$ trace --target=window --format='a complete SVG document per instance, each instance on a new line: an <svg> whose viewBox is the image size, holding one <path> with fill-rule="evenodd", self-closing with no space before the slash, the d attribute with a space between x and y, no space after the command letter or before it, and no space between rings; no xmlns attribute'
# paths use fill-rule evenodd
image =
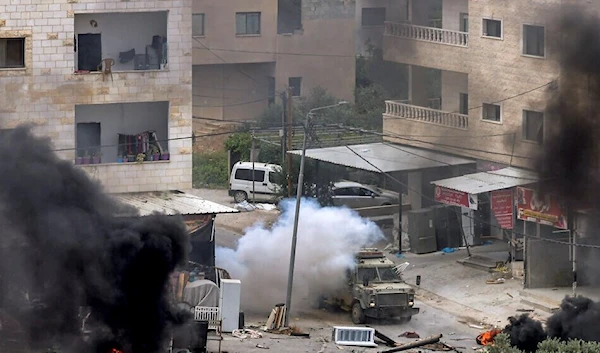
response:
<svg viewBox="0 0 600 353"><path fill-rule="evenodd" d="M235 179L248 181L252 181L252 177L253 171L252 169L238 169L235 174ZM265 177L265 171L261 170L256 170L255 168L254 173L254 181L257 182L263 182Z"/></svg>
<svg viewBox="0 0 600 353"><path fill-rule="evenodd" d="M0 38L0 68L25 68L25 38Z"/></svg>
<svg viewBox="0 0 600 353"><path fill-rule="evenodd" d="M500 105L494 104L490 104L484 103L482 106L482 119L485 120L497 122L501 122L501 109Z"/></svg>
<svg viewBox="0 0 600 353"><path fill-rule="evenodd" d="M261 28L260 29L261 12L250 12L246 13L236 13L236 35L255 35L260 34Z"/></svg>
<svg viewBox="0 0 600 353"><path fill-rule="evenodd" d="M278 0L278 5L277 9L278 13L278 34L290 34L302 29L302 0Z"/></svg>
<svg viewBox="0 0 600 353"><path fill-rule="evenodd" d="M383 26L386 18L386 7L380 7L376 8L362 8L362 26Z"/></svg>
<svg viewBox="0 0 600 353"><path fill-rule="evenodd" d="M468 94L464 93L459 93L459 113L464 115L468 115Z"/></svg>
<svg viewBox="0 0 600 353"><path fill-rule="evenodd" d="M541 57L545 57L545 31L544 27L540 26L528 25L523 25L523 54Z"/></svg>
<svg viewBox="0 0 600 353"><path fill-rule="evenodd" d="M288 81L288 84L291 89L292 93L292 96L297 97L301 96L301 92L302 78L300 77L290 77Z"/></svg>
<svg viewBox="0 0 600 353"><path fill-rule="evenodd" d="M469 17L468 13L460 13L460 21L459 30L463 32L469 32Z"/></svg>
<svg viewBox="0 0 600 353"><path fill-rule="evenodd" d="M544 117L542 112L538 112L534 111L524 110L523 113L523 134L522 136L524 140L535 142L539 144L543 144L543 123Z"/></svg>
<svg viewBox="0 0 600 353"><path fill-rule="evenodd" d="M278 182L278 178L276 173L274 172L269 172L268 174L268 178L269 182L273 184L277 184Z"/></svg>
<svg viewBox="0 0 600 353"><path fill-rule="evenodd" d="M483 36L486 37L498 38L502 38L502 21L500 20L487 19L483 19L483 27L482 25L483 32Z"/></svg>
<svg viewBox="0 0 600 353"><path fill-rule="evenodd" d="M193 14L192 17L192 35L195 36L204 36L205 34L205 14Z"/></svg>

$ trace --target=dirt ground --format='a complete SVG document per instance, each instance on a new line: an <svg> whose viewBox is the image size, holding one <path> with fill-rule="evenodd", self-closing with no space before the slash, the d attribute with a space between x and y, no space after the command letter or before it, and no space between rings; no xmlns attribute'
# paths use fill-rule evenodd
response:
<svg viewBox="0 0 600 353"><path fill-rule="evenodd" d="M215 225L217 229L221 228L239 234L244 234L247 228L259 222L261 222L269 226L274 223L280 214L278 210L269 211L259 210L248 212L242 212L234 214L221 214L216 216ZM232 197L228 195L228 191L220 189L194 189L185 191L187 192L205 199L211 201L233 208L235 204Z"/></svg>

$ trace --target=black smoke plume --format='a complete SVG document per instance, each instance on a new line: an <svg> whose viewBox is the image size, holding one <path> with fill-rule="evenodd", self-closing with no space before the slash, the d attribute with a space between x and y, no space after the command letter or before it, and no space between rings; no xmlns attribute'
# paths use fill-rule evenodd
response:
<svg viewBox="0 0 600 353"><path fill-rule="evenodd" d="M546 325L546 331L544 331L541 323L524 315L509 318L509 323L504 330L510 337L511 345L527 352L536 352L538 344L546 338L556 338L564 341L573 340L578 340L600 342L600 327L598 324L600 321L600 303L595 302L588 298L581 296L575 297L565 297L560 306L561 309L548 318Z"/></svg>
<svg viewBox="0 0 600 353"><path fill-rule="evenodd" d="M0 139L0 340L18 336L30 344L45 347L59 345L63 352L82 353L92 352L107 353L114 347L128 353L152 353L161 350L169 328L183 321L185 317L173 307L169 299L168 282L169 275L177 266L185 263L189 245L185 226L181 219L162 215L143 217L115 218L116 211L131 212L114 202L80 170L73 167L71 162L59 159L52 150L48 139L35 137L28 128L20 127ZM83 318L87 318L84 331Z"/></svg>
<svg viewBox="0 0 600 353"><path fill-rule="evenodd" d="M555 33L554 37L549 37L552 56L548 59L558 60L561 72L560 77L547 107L546 136L544 143L544 150L537 164L538 171L545 182L543 188L556 192L569 205L584 205L595 209L598 205L598 188L600 181L597 172L599 165L600 151L598 143L600 136L598 125L598 104L600 98L600 21L598 17L578 8L571 7L550 23L557 23L557 27L546 33Z"/></svg>
<svg viewBox="0 0 600 353"><path fill-rule="evenodd" d="M504 332L510 336L510 345L528 353L535 352L539 343L546 339L546 334L541 323L531 318L526 314L522 314L521 316L509 318L509 324L505 327Z"/></svg>

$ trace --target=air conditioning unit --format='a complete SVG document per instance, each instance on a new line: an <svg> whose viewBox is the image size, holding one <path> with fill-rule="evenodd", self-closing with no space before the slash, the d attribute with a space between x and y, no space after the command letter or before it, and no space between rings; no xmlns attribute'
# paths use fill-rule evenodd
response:
<svg viewBox="0 0 600 353"><path fill-rule="evenodd" d="M375 335L375 329L371 328L363 327L337 327L337 326L333 328L333 339L336 344L341 345L351 346L372 347L377 347L377 345L374 341Z"/></svg>

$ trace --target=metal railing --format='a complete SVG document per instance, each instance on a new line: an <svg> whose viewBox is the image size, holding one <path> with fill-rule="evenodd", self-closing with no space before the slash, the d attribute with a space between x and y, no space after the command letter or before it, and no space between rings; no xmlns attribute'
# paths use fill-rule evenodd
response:
<svg viewBox="0 0 600 353"><path fill-rule="evenodd" d="M385 22L385 35L394 36L411 39L455 46L468 47L469 32L464 32L432 27L419 26L406 23Z"/></svg>
<svg viewBox="0 0 600 353"><path fill-rule="evenodd" d="M468 129L468 115L443 111L402 103L398 101L385 101L386 109L384 115L391 117L403 118L426 123L459 129Z"/></svg>

